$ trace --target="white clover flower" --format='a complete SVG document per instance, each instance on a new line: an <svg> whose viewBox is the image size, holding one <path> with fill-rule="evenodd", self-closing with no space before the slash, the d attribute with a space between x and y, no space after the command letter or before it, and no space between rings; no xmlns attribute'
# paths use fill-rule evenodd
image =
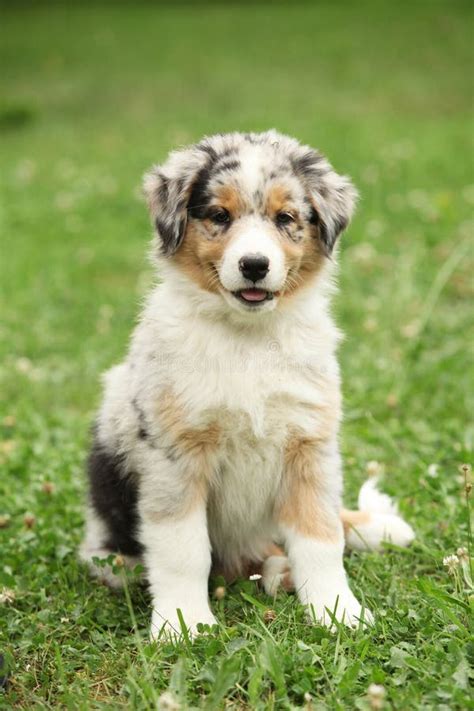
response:
<svg viewBox="0 0 474 711"><path fill-rule="evenodd" d="M262 577L262 575L258 574L253 574L249 576L249 580L252 581L257 581L261 579Z"/></svg>
<svg viewBox="0 0 474 711"><path fill-rule="evenodd" d="M454 574L460 562L458 556L454 554L450 555L443 558L443 565L448 569L448 573L450 574Z"/></svg>
<svg viewBox="0 0 474 711"><path fill-rule="evenodd" d="M178 711L181 707L180 705L172 693L167 691L160 695L158 702L158 711Z"/></svg>
<svg viewBox="0 0 474 711"><path fill-rule="evenodd" d="M429 464L427 471L428 475L432 478L436 478L438 475L438 464Z"/></svg>
<svg viewBox="0 0 474 711"><path fill-rule="evenodd" d="M4 587L0 593L0 604L10 604L14 602L16 595L15 597L15 592L12 590Z"/></svg>
<svg viewBox="0 0 474 711"><path fill-rule="evenodd" d="M383 468L382 465L377 461L373 460L368 462L366 466L366 470L367 474L369 477L378 476L383 473L382 472Z"/></svg>
<svg viewBox="0 0 474 711"><path fill-rule="evenodd" d="M125 566L125 560L123 556L119 554L117 554L114 559L113 561L113 565L120 568Z"/></svg>
<svg viewBox="0 0 474 711"><path fill-rule="evenodd" d="M386 691L384 686L377 684L373 683L368 687L367 694L368 698L371 709L378 710L383 708L384 704L384 700L386 695Z"/></svg>

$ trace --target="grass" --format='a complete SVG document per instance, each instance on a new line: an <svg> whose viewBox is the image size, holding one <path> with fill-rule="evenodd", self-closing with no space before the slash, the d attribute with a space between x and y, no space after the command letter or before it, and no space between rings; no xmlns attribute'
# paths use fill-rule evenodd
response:
<svg viewBox="0 0 474 711"><path fill-rule="evenodd" d="M358 3L176 4L6 5L2 12L0 132L2 163L1 177L0 477L0 643L10 684L0 697L1 708L174 708L327 709L465 709L471 707L472 592L459 566L450 574L442 558L469 544L468 511L460 466L472 459L472 259L472 93L470 84L472 5L467 2L363 2ZM221 625L216 633L176 646L146 644L150 600L145 590L131 583L128 595L116 595L92 581L75 555L81 532L85 486L83 463L102 370L121 358L141 299L152 278L145 256L150 227L137 193L142 172L174 146L218 130L261 129L273 126L322 148L338 169L352 175L362 194L359 212L341 247L341 290L334 311L347 336L341 350L346 410L342 441L346 464L346 499L353 504L368 462L377 459L387 472L383 483L417 531L417 541L409 550L388 549L384 555L352 554L346 561L353 586L378 615L371 631L330 633L307 625L293 597L266 598L248 579L235 585L214 606ZM383 702L367 694L371 683L385 687Z"/></svg>

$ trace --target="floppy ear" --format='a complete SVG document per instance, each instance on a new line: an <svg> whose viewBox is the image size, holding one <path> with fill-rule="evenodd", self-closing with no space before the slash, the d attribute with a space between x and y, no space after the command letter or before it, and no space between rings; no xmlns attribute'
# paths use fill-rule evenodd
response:
<svg viewBox="0 0 474 711"><path fill-rule="evenodd" d="M194 185L199 178L200 172L204 169L209 156L204 152L193 147L172 152L163 166L154 166L144 177L143 186L148 205L157 234L160 251L167 256L175 253L182 242L186 230L188 202Z"/></svg>
<svg viewBox="0 0 474 711"><path fill-rule="evenodd" d="M311 149L307 150L294 161L295 170L300 175L307 186L313 211L311 220L319 229L319 237L322 242L326 254L330 255L340 233L347 227L353 214L358 196L358 192L348 177L337 174L325 158L319 153Z"/></svg>

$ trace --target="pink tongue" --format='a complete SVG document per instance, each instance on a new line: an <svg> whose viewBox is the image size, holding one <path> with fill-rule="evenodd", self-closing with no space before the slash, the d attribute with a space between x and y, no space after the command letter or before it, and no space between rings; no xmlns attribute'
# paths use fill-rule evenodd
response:
<svg viewBox="0 0 474 711"><path fill-rule="evenodd" d="M267 293L265 290L257 289L247 289L240 291L241 295L245 300L250 301L261 301L266 299Z"/></svg>

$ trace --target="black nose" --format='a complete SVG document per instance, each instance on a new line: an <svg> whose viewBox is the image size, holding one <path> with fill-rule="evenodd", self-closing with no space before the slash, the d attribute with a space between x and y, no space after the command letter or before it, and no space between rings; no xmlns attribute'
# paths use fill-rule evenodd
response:
<svg viewBox="0 0 474 711"><path fill-rule="evenodd" d="M239 261L239 268L245 278L254 282L254 283L264 278L269 270L269 259L261 254L249 254L242 257Z"/></svg>

